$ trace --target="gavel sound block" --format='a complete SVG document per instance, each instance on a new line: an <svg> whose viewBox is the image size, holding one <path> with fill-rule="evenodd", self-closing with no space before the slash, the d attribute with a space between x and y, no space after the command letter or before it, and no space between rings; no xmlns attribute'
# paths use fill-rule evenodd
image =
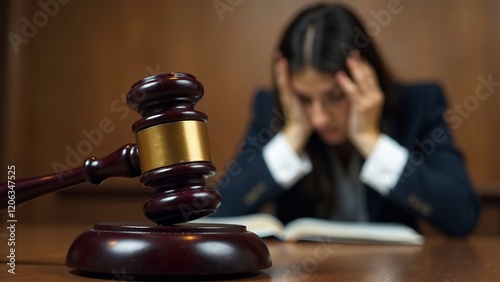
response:
<svg viewBox="0 0 500 282"><path fill-rule="evenodd" d="M98 224L75 239L67 254L66 265L80 271L94 273L116 273L134 275L216 275L254 272L271 266L271 259L265 243L256 235L240 225L186 223L213 213L220 204L220 195L215 189L206 185L206 178L213 175L216 170L212 163L206 126L207 116L193 108L203 95L203 86L194 76L182 73L167 73L144 78L133 85L127 96L127 105L143 117L133 125L137 144L128 144L101 160L90 158L79 168L53 175L16 182L16 200L18 204L35 198L86 181L97 185L111 176L132 177L140 176L142 185L154 188L155 194L144 205L144 215L158 225L147 226L123 224ZM6 209L8 189L6 182L0 185L0 208Z"/></svg>

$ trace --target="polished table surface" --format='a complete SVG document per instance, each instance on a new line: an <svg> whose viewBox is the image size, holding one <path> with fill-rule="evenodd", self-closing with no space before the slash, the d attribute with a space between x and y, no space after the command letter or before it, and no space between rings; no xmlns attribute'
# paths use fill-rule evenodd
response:
<svg viewBox="0 0 500 282"><path fill-rule="evenodd" d="M430 237L423 246L386 245L374 244L348 244L301 242L285 243L274 240L266 240L273 260L273 267L251 275L231 277L231 280L244 281L416 281L500 281L500 237L471 237L464 239L458 239L443 237ZM0 280L11 281L84 281L115 280L133 280L135 277L120 275L120 269L108 276L98 277L83 277L76 274L64 265L67 250L76 236L90 227L88 226L28 226L18 223L16 231L16 274L7 273L6 257L8 251L5 239L7 234L4 230L0 231L0 251L1 255ZM211 277L210 280L221 280L225 277ZM201 278L202 282L208 278Z"/></svg>

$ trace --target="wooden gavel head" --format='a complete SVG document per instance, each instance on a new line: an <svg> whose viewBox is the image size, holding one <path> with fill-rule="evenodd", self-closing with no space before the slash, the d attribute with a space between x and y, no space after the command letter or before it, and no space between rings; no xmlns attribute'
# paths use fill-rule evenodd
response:
<svg viewBox="0 0 500 282"><path fill-rule="evenodd" d="M220 204L220 194L213 188L206 185L206 178L213 175L216 170L212 162L206 125L207 117L204 113L194 110L194 106L203 97L203 85L192 75L181 73L167 73L144 78L132 85L127 97L127 105L143 117L133 125L133 130L136 134L137 150L141 173L140 181L145 186L154 188L155 192L154 196L145 203L144 210L146 217L161 225L166 225L193 220L213 213Z"/></svg>
<svg viewBox="0 0 500 282"><path fill-rule="evenodd" d="M146 217L161 225L168 225L193 220L213 213L220 204L220 194L213 188L206 185L206 178L214 174L216 170L212 162L206 125L207 116L193 108L203 95L203 86L194 76L182 73L167 73L144 78L132 85L127 97L127 104L143 116L132 126L136 136L137 144L126 144L113 153L102 159L91 157L81 167L47 176L16 181L16 203L19 204L85 181L94 184L99 184L107 178L116 176L131 177L141 176L142 184L155 190L154 196L144 204L144 212ZM8 196L13 185L6 182L0 184L0 210L7 208Z"/></svg>

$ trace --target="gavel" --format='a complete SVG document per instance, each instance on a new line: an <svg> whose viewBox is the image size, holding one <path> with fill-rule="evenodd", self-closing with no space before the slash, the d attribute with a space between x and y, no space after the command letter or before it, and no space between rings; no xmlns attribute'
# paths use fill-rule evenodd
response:
<svg viewBox="0 0 500 282"><path fill-rule="evenodd" d="M127 103L129 107L141 114L142 118L133 125L137 144L126 144L102 160L91 158L87 159L82 167L56 174L16 182L16 200L18 204L57 190L86 181L93 184L99 184L108 177L118 176L123 177L132 177L141 176L140 180L142 184L155 190L154 196L144 204L144 212L147 218L161 225L165 225L193 220L213 213L220 204L220 196L218 192L205 184L205 179L217 171L212 163L206 125L207 117L204 113L194 110L194 106L203 97L203 86L194 76L182 73L170 73L148 77L135 83L127 95ZM7 207L8 184L3 182L0 186L0 207L3 209Z"/></svg>
<svg viewBox="0 0 500 282"><path fill-rule="evenodd" d="M141 226L126 224L97 224L74 241L68 252L66 265L83 272L108 273L121 270L123 274L140 275L187 275L230 274L256 271L271 266L268 249L260 238L240 225L184 223L214 213L221 202L221 197L216 189L206 184L206 179L215 174L216 169L212 162L207 129L207 115L193 108L204 95L203 85L192 75L184 73L166 73L144 78L133 84L127 96L127 105L143 117L132 125L137 144L127 144L100 160L92 157L86 160L82 167L41 177L15 181L16 205L82 182L99 184L109 177L139 177L143 186L154 188L154 195L143 205L144 215L159 226ZM216 253L207 254L205 245L210 244L225 245L225 256L218 259ZM9 186L3 182L0 186L0 210L7 208ZM121 244L130 250L117 252L116 246ZM132 263L142 259L148 263ZM233 261L227 259L228 255L233 256Z"/></svg>

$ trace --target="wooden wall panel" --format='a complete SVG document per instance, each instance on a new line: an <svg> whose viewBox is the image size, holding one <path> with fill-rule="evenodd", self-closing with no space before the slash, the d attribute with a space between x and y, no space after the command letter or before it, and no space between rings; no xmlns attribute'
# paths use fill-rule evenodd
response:
<svg viewBox="0 0 500 282"><path fill-rule="evenodd" d="M270 86L271 54L284 26L297 11L314 1L298 0L243 0L219 17L212 0L135 1L131 0L73 0L59 6L59 10L16 54L8 43L8 91L2 109L8 117L3 134L4 144L1 150L5 163L16 163L19 177L53 173L53 162L66 165L67 147L74 151L87 138L81 131L96 131L103 119L109 119L115 129L110 133L103 133L102 140L83 152L82 159L90 155L102 157L122 144L135 141L130 126L140 116L126 110L122 99L132 83L144 76L160 72L182 71L194 74L205 84L206 95L198 108L208 114L211 145L216 165L221 172L235 152L250 119L250 104L256 89ZM479 84L478 78L492 76L494 81L500 81L499 59L500 36L498 15L498 2L486 0L476 1L433 1L429 0L409 1L400 0L401 12L393 15L374 37L384 57L397 77L408 82L437 80L443 85L451 106L464 104ZM500 181L498 176L500 152L497 148L500 140L498 126L500 97L492 95L477 107L453 132L466 157L472 178L478 184ZM42 10L37 1L9 1L9 31L22 34L22 16L32 20L33 15ZM361 1L340 1L348 4L367 22L376 20L376 13L387 8L389 0ZM115 180L101 189L136 191L139 182ZM47 197L45 209L60 200L56 197Z"/></svg>
<svg viewBox="0 0 500 282"><path fill-rule="evenodd" d="M6 93L7 91L6 85L7 77L7 48L8 46L6 41L0 43L0 93ZM0 34L7 34L8 12L8 8L9 2L0 2ZM7 117L6 113L4 109L0 112L0 125L4 125ZM7 102L7 99L6 95L0 95L0 104L4 106ZM5 138L0 138L0 148L4 148L6 143ZM4 156L0 156L0 164L6 162L3 160Z"/></svg>

